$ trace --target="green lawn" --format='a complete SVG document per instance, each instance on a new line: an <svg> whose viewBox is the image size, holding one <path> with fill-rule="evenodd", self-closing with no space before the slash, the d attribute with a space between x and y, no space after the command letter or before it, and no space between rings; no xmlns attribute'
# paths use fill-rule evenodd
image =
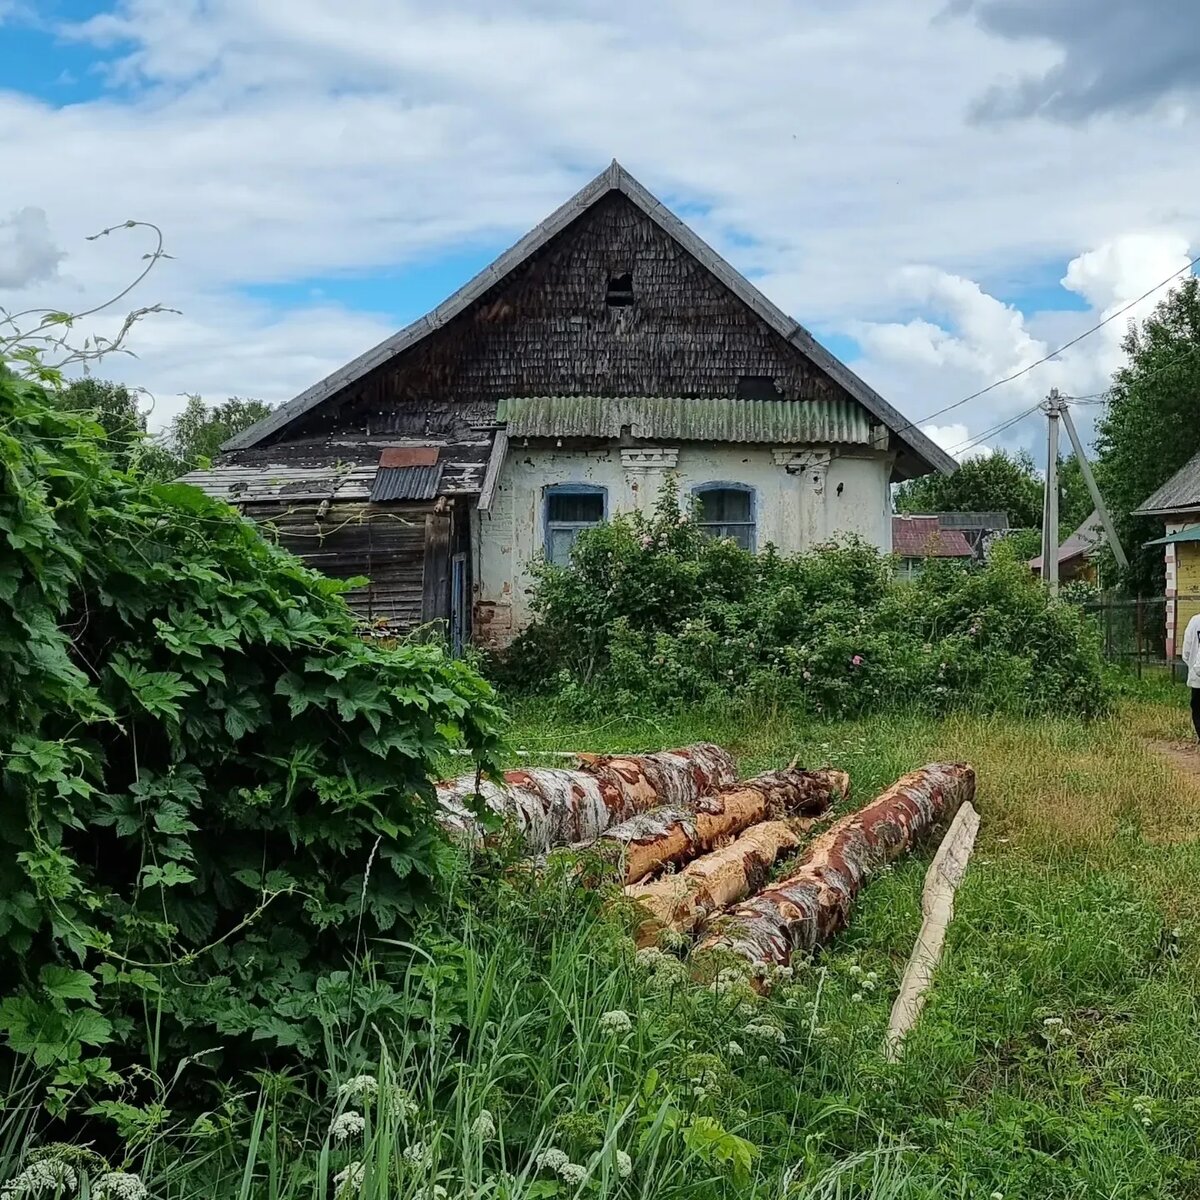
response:
<svg viewBox="0 0 1200 1200"><path fill-rule="evenodd" d="M895 987L919 926L919 895L929 853L900 862L869 885L847 935L764 998L734 980L719 989L696 985L674 953L636 955L611 895L582 889L572 869L462 871L449 899L403 946L379 941L357 974L361 987L402 993L410 1018L400 1029L331 1028L325 1054L309 1072L259 1076L200 1127L168 1116L142 1134L126 1131L130 1168L143 1169L156 1197L335 1197L355 1190L331 1181L354 1162L363 1164L362 1197L531 1200L541 1197L605 1197L647 1200L1004 1198L1136 1200L1200 1195L1200 783L1157 755L1147 740L1182 738L1188 726L1180 695L1128 696L1115 716L1097 723L964 717L939 722L900 716L821 724L784 714L691 714L654 721L614 718L581 725L542 705L517 709L510 743L525 750L636 750L714 739L735 751L745 774L799 760L849 769L858 806L911 767L939 758L967 758L977 766L982 829L931 999L900 1063L886 1063L881 1043ZM329 1144L337 1084L369 1070L384 1086L373 1103L339 1102L364 1114L366 1129Z"/></svg>

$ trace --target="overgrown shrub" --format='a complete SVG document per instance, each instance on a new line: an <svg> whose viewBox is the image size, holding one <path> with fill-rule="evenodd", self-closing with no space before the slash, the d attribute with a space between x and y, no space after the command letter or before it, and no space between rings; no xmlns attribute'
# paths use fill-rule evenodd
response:
<svg viewBox="0 0 1200 1200"><path fill-rule="evenodd" d="M707 537L667 488L652 516L623 515L579 536L569 567L536 564L535 621L516 642L499 668L500 677L519 689L551 690L580 705L661 708L728 697L757 697L804 705L826 714L849 715L901 704L942 711L958 706L1022 712L1095 712L1104 705L1099 648L1094 633L1074 608L1050 599L1013 555L998 546L986 568L972 569L934 560L912 584L894 582L891 560L857 539L788 558L771 549L754 556L731 542Z"/></svg>
<svg viewBox="0 0 1200 1200"><path fill-rule="evenodd" d="M383 649L360 641L338 585L261 539L251 524L191 487L150 482L114 470L98 428L81 415L57 410L43 388L6 373L0 364L0 758L4 795L0 818L0 1026L10 1050L51 1071L62 1090L109 1077L114 1062L133 1055L245 1049L252 1041L309 1050L340 1013L384 1010L395 998L384 983L352 989L343 970L360 939L398 926L439 872L441 844L430 819L434 759L454 743L486 755L494 745L498 715L491 690L473 671L430 644Z"/></svg>

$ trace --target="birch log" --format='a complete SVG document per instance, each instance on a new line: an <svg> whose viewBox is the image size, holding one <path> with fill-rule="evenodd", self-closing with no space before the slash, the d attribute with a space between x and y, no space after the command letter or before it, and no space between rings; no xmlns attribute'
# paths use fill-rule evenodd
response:
<svg viewBox="0 0 1200 1200"><path fill-rule="evenodd" d="M975 772L968 764L930 764L907 775L864 808L841 819L814 841L795 873L740 904L715 923L712 934L700 945L700 951L726 951L756 963L787 965L794 954L816 948L845 927L853 901L872 872L896 858L956 812L960 805L974 798Z"/></svg>
<svg viewBox="0 0 1200 1200"><path fill-rule="evenodd" d="M595 840L606 828L659 805L694 806L700 796L730 784L737 778L733 760L725 750L712 744L698 744L684 748L638 756L581 756L580 769L532 768L505 772L500 781L477 780L473 774L437 784L439 821L452 837L469 842L479 841L480 833L470 803L474 796L519 832L529 853L543 853L551 847Z"/></svg>
<svg viewBox="0 0 1200 1200"><path fill-rule="evenodd" d="M751 778L711 795L698 797L692 805L657 808L610 827L600 835L600 844L620 847L625 866L624 883L634 884L668 865L688 862L726 840L771 817L821 814L849 793L849 776L844 772L829 770L804 771L791 768Z"/></svg>
<svg viewBox="0 0 1200 1200"><path fill-rule="evenodd" d="M692 861L679 872L653 881L626 886L624 892L644 914L634 935L639 948L653 944L661 932L668 929L690 934L697 932L711 916L753 893L766 882L771 868L778 858L801 845L801 831L815 822L815 818L789 820L770 820L755 824L727 845Z"/></svg>
<svg viewBox="0 0 1200 1200"><path fill-rule="evenodd" d="M955 893L965 875L979 826L979 815L969 801L959 809L927 872L922 897L922 926L905 970L897 997L892 1008L885 1043L886 1056L891 1062L899 1058L903 1039L918 1019L942 953L949 922L952 918Z"/></svg>

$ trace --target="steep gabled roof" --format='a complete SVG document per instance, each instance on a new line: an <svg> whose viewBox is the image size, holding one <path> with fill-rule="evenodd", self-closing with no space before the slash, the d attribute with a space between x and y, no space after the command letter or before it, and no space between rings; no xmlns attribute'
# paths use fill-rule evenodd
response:
<svg viewBox="0 0 1200 1200"><path fill-rule="evenodd" d="M1197 452L1186 464L1150 496L1133 515L1140 516L1169 515L1174 512L1200 509L1200 452Z"/></svg>
<svg viewBox="0 0 1200 1200"><path fill-rule="evenodd" d="M612 191L620 192L717 278L752 311L867 409L900 440L906 449L928 468L950 474L958 464L825 348L805 328L778 308L614 160L610 166L535 228L432 311L337 370L226 443L223 450L245 449L255 445L451 321L528 259L587 210Z"/></svg>

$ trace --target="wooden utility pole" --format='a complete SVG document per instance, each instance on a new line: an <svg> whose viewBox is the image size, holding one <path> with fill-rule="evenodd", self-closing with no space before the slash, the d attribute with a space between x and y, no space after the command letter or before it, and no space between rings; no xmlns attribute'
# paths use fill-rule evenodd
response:
<svg viewBox="0 0 1200 1200"><path fill-rule="evenodd" d="M1058 490L1057 467L1059 435L1059 422L1062 405L1058 390L1053 388L1042 406L1048 417L1048 440L1042 539L1043 549L1042 576L1052 594L1057 594L1059 589L1058 553Z"/></svg>

